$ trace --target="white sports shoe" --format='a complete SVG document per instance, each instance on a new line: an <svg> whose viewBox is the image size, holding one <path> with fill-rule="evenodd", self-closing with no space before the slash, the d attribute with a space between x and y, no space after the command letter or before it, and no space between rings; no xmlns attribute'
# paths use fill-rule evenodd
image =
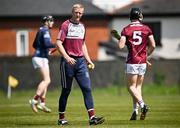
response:
<svg viewBox="0 0 180 128"><path fill-rule="evenodd" d="M38 101L33 99L30 99L29 102L33 111L36 113L38 112L37 107Z"/></svg>
<svg viewBox="0 0 180 128"><path fill-rule="evenodd" d="M58 121L58 125L68 125L68 121L64 119L62 120L59 119Z"/></svg>
<svg viewBox="0 0 180 128"><path fill-rule="evenodd" d="M44 105L46 104L41 103L39 104L37 104L37 108L42 111L47 112L45 113L50 113L51 111L51 109L46 106Z"/></svg>

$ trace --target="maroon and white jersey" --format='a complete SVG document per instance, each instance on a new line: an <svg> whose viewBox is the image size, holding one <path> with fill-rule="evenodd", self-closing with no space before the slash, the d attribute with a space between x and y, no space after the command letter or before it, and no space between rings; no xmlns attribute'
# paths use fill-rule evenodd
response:
<svg viewBox="0 0 180 128"><path fill-rule="evenodd" d="M143 24L138 21L134 22L133 22L124 28L123 29L121 33L121 36L125 36L126 38L126 45L128 49L128 52L127 63L132 64L137 64L146 63L147 57L147 53L148 37L153 34L152 33L151 29L147 26Z"/></svg>
<svg viewBox="0 0 180 128"><path fill-rule="evenodd" d="M61 25L60 30L58 34L57 40L61 40L63 43L63 45L68 55L77 56L77 57L79 56L83 56L82 46L84 42L85 38L85 28L83 24L81 22L77 24L78 23L74 23L69 20L67 20Z"/></svg>

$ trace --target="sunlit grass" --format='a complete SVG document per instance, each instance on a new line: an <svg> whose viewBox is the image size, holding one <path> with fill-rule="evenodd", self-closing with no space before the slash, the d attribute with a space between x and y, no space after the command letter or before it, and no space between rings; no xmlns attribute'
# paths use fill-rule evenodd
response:
<svg viewBox="0 0 180 128"><path fill-rule="evenodd" d="M150 111L147 116L146 120L142 121L139 120L135 121L129 121L130 116L132 111L131 100L130 96L127 91L126 87L115 86L107 88L93 88L93 95L96 113L98 115L104 116L106 120L104 124L96 126L94 127L101 128L175 128L173 127L180 128L180 98L179 91L177 86L168 87L160 86L150 86L152 85L143 87L144 99L150 107ZM0 100L0 127L7 128L5 127L39 128L58 128L57 122L58 116L58 101L60 93L60 89L55 90L49 90L47 94L47 105L52 109L52 113L49 114L41 112L37 114L33 113L28 103L29 98L33 96L36 90L31 90L29 91L25 90L21 91L13 90L11 99L6 99L6 93L0 92L1 99ZM88 122L88 116L83 102L83 98L79 88L73 88L71 95L69 97L66 114L66 117L70 124L67 128L85 128L89 127Z"/></svg>

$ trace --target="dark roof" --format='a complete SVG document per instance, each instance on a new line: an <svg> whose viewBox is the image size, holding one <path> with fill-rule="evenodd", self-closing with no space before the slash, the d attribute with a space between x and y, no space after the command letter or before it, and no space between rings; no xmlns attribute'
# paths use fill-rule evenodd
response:
<svg viewBox="0 0 180 128"><path fill-rule="evenodd" d="M67 16L71 15L71 11L72 5L76 3L80 3L84 5L85 7L85 16L90 16L88 15L95 16L102 16L106 13L91 3L91 0L0 0L0 17L23 17L40 16L44 15L51 14L55 16ZM115 10L112 14L124 16L128 15L131 8L134 7L139 7L143 10L143 14L147 15L160 16L167 15L169 16L180 15L180 0L138 0L132 4L129 5L119 9Z"/></svg>
<svg viewBox="0 0 180 128"><path fill-rule="evenodd" d="M126 15L131 11L129 10L133 7L138 7L142 9L143 13L143 14L150 15L180 15L180 0L139 0L138 2L138 0L132 4L129 5L125 7L114 11L114 14L122 15Z"/></svg>
<svg viewBox="0 0 180 128"><path fill-rule="evenodd" d="M76 3L80 3L84 5L85 7L85 15L101 15L106 14L101 10L99 9L95 6L86 0L0 0L0 17L23 16L40 16L50 14L57 16L66 16L71 15L71 11L72 5Z"/></svg>

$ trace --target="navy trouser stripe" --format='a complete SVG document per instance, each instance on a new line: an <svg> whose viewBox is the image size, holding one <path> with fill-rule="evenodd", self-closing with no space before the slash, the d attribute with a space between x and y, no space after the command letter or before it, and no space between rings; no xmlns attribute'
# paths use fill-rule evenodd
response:
<svg viewBox="0 0 180 128"><path fill-rule="evenodd" d="M65 62L63 61L61 61L60 70L61 78L62 88L66 88L66 81L65 68Z"/></svg>

